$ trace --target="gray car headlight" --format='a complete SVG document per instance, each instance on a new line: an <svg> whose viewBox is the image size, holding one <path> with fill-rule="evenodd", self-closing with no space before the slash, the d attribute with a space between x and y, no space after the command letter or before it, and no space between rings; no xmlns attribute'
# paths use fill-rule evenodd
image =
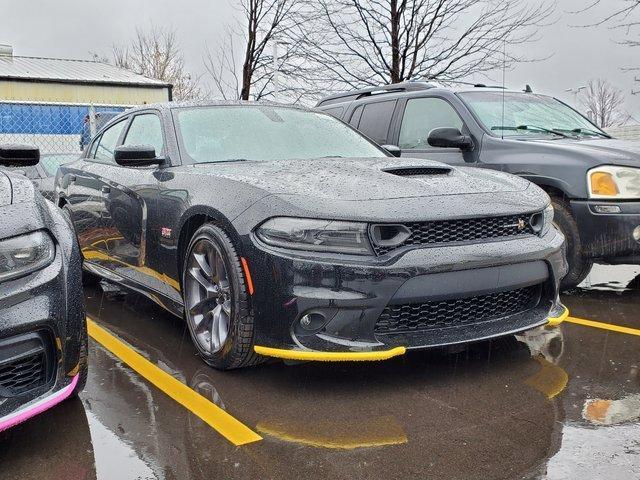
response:
<svg viewBox="0 0 640 480"><path fill-rule="evenodd" d="M44 268L52 262L55 256L55 247L52 239L45 231L38 231L32 233L10 238L4 240L0 240L0 282L24 276L37 270Z"/></svg>
<svg viewBox="0 0 640 480"><path fill-rule="evenodd" d="M365 255L373 254L368 237L366 223L282 217L270 219L261 225L256 231L258 238L268 245L292 249L312 251Z"/></svg>

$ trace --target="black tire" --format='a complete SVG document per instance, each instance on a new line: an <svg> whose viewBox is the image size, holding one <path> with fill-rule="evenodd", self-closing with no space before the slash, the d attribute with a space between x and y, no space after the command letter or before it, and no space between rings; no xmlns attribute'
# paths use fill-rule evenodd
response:
<svg viewBox="0 0 640 480"><path fill-rule="evenodd" d="M250 366L260 363L262 359L253 351L254 341L254 319L249 306L249 296L240 260L235 248L228 235L220 228L214 224L208 223L199 228L193 236L186 250L183 260L182 274L183 298L185 306L184 316L193 342L199 354L208 365L220 370L226 370ZM194 247L203 242L211 242L220 254L223 261L230 288L229 298L231 307L229 316L228 333L220 350L213 352L209 352L202 347L196 336L194 325L189 316L187 298L188 294L187 277Z"/></svg>
<svg viewBox="0 0 640 480"><path fill-rule="evenodd" d="M566 275L562 280L560 286L562 290L573 288L582 282L588 275L593 265L593 261L584 255L580 238L577 224L566 201L557 197L552 197L552 204L554 208L554 224L565 235L568 267L568 271Z"/></svg>
<svg viewBox="0 0 640 480"><path fill-rule="evenodd" d="M82 272L82 282L84 286L98 286L102 278L84 269L83 265ZM63 206L61 209L63 216L74 233L75 235L75 228L74 228L69 209L67 206ZM84 264L84 257L83 262Z"/></svg>
<svg viewBox="0 0 640 480"><path fill-rule="evenodd" d="M86 327L86 323L85 323L82 330L80 342L81 342L80 348L79 363L79 378L75 388L72 394L72 397L77 397L84 389L86 385L88 377L88 336Z"/></svg>

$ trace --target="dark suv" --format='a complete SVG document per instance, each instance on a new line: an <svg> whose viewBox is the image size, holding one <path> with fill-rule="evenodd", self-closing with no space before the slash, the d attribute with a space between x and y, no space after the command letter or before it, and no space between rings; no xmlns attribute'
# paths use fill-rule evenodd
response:
<svg viewBox="0 0 640 480"><path fill-rule="evenodd" d="M587 276L594 261L611 264L640 264L640 143L614 139L566 104L552 97L532 93L529 87L523 92L479 85L467 86L461 89L444 88L428 82L408 82L344 93L323 98L316 107L350 124L397 156L429 158L455 165L469 165L500 170L524 177L546 190L552 198L555 212L555 225L566 235L569 272L563 281L563 288L575 286Z"/></svg>

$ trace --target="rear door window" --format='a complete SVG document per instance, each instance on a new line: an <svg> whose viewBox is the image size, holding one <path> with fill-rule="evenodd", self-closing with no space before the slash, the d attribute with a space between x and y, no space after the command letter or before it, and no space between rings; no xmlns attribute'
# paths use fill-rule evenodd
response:
<svg viewBox="0 0 640 480"><path fill-rule="evenodd" d="M357 126L357 129L379 144L383 144L387 143L389 129L396 103L394 99L393 101L387 101L365 104Z"/></svg>

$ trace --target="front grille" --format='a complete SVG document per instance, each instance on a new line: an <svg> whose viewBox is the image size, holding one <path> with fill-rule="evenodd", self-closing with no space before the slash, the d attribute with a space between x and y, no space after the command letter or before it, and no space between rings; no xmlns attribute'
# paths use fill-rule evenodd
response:
<svg viewBox="0 0 640 480"><path fill-rule="evenodd" d="M372 242L376 255L382 255L390 251L404 246L417 245L440 244L458 242L463 242L530 235L535 233L530 220L531 215L513 215L507 216L463 219L408 223L404 224L412 234L402 243L394 246L378 245Z"/></svg>
<svg viewBox="0 0 640 480"><path fill-rule="evenodd" d="M4 391L9 396L16 396L43 385L47 382L46 356L44 350L42 350L0 365L0 391Z"/></svg>
<svg viewBox="0 0 640 480"><path fill-rule="evenodd" d="M416 304L390 305L385 308L377 321L375 328L375 334L393 334L424 331L453 327L466 326L515 314L535 307L539 300L540 286L533 286L513 290L465 298L439 301L432 301Z"/></svg>

